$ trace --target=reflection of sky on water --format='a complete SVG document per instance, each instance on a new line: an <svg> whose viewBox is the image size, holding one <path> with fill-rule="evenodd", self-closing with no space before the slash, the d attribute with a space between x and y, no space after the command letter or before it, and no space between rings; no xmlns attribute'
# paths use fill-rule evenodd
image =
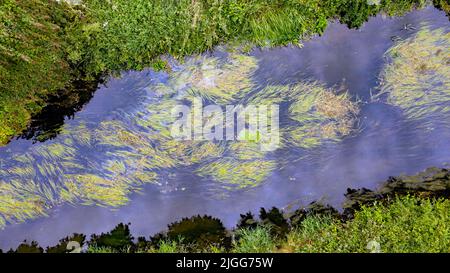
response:
<svg viewBox="0 0 450 273"><path fill-rule="evenodd" d="M36 239L43 245L51 244L73 231L88 234L102 232L110 229L119 222L132 222L131 228L136 235L149 235L162 229L170 222L194 214L208 214L222 218L227 226L234 225L240 213L250 210L256 211L261 206L285 206L291 202L305 204L318 198L339 206L347 187L359 188L364 187L373 188L381 181L392 175L403 173L414 173L430 166L442 166L450 160L449 138L450 128L437 123L434 130L424 130L416 121L406 121L399 109L380 103L362 104L360 115L361 132L336 144L330 144L308 152L305 158L298 155L305 150L278 151L275 156L281 161L290 162L281 169L273 173L266 183L258 187L229 193L221 197L208 186L211 182L206 179L201 180L186 167L170 175L162 175L161 186L145 185L143 191L131 194L129 204L114 210L93 206L73 206L64 204L50 211L50 215L23 224L11 225L0 231L0 247L5 248L17 245L23 239ZM404 30L404 25L409 24L418 28L423 22L428 22L433 27L448 27L448 20L442 13L428 7L425 11L415 12L401 18L390 19L374 18L359 30L348 30L345 26L335 23L330 25L323 37L306 42L304 48L285 47L266 50L254 50L253 55L259 59L259 68L254 78L261 83L291 83L307 78L317 79L330 86L346 88L354 96L365 102L369 99L370 93L377 85L377 78L383 63L383 54L392 44L392 36L409 37L415 30ZM130 113L142 102L153 99L146 96L145 87L156 80L165 81L166 74L145 71L126 73L121 80L113 79L97 92L91 102L67 124L76 123L80 120L120 119L123 113ZM18 140L1 149L0 153L18 152L25 151L31 145L30 141Z"/></svg>

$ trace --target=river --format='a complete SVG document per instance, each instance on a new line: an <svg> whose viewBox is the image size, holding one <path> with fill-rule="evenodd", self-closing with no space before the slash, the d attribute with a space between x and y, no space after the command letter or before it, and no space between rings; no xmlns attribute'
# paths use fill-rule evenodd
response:
<svg viewBox="0 0 450 273"><path fill-rule="evenodd" d="M13 208L0 209L7 221L0 233L0 248L16 247L24 239L37 241L44 246L54 244L60 239L74 232L88 234L108 231L120 222L131 223L132 234L147 236L163 230L172 221L198 214L208 214L222 219L226 227L234 227L241 212L250 211L257 212L260 207L297 207L319 199L339 208L347 188L374 188L389 177L401 174L413 174L431 166L446 167L450 162L450 114L446 112L419 119L409 118L403 109L386 102L382 96L372 99L379 90L380 76L387 61L385 53L394 43L414 36L421 28L450 30L449 20L442 11L429 7L422 10L410 12L406 16L391 18L380 15L371 19L360 29L350 29L337 22L330 23L324 34L304 42L302 47L291 46L251 50L249 54L237 54L240 63L225 63L221 68L228 71L239 68L238 73L230 72L228 85L239 84L250 91L243 96L243 101L257 100L268 85L278 88L303 82L324 90L332 89L345 96L358 110L353 111L349 131L325 140L309 139L308 145L303 145L282 135L282 147L259 158L256 170L260 175L236 173L237 177L214 172L213 164L224 164L220 159L227 158L234 164L247 166L248 161L221 154L214 157L216 146L206 151L212 155L184 158L182 153L170 158L152 154L154 161L139 165L150 153L148 149L179 149L173 146L153 147L159 140L147 146L134 139L152 138L150 132L143 129L146 121L165 118L151 109L172 105L160 87L170 86L172 92L179 92L183 87L184 77L194 68L202 67L202 63L217 65L233 54L221 47L180 64L171 60L173 72L155 72L151 70L123 72L121 76L111 78L96 91L92 99L70 119L66 118L62 131L56 138L38 143L25 139L17 139L0 149L0 182L17 184L10 190L28 194ZM280 125L282 130L294 124L288 117L290 109L282 102L280 108ZM269 97L270 102L277 97ZM103 187L101 191L94 187Z"/></svg>

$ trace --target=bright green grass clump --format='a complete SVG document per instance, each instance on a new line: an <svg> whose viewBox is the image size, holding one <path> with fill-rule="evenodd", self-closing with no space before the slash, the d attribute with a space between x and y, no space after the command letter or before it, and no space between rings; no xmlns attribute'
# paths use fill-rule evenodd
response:
<svg viewBox="0 0 450 273"><path fill-rule="evenodd" d="M236 235L241 238L237 241L236 241L233 247L232 252L237 253L270 253L276 251L276 239L271 235L269 227L260 226L253 230L246 229L238 230Z"/></svg>
<svg viewBox="0 0 450 273"><path fill-rule="evenodd" d="M382 1L378 4L365 0L308 0L304 1L290 0L277 1L265 0L155 0L148 1L139 0L85 0L84 4L88 7L86 16L95 20L88 28L95 29L95 41L89 41L89 48L86 47L86 41L81 41L77 48L80 56L88 57L84 62L89 70L103 68L110 70L139 69L157 63L156 67L161 67L160 62L154 60L161 55L168 53L176 57L180 57L205 51L222 42L249 42L254 45L263 46L285 45L290 43L299 44L301 39L314 34L321 34L326 28L328 19L337 18L351 27L359 27L371 16L383 11L391 15L400 15L416 7L422 7L426 3L422 0Z"/></svg>
<svg viewBox="0 0 450 273"><path fill-rule="evenodd" d="M408 253L415 252L450 252L450 213L450 200L433 200L415 197L403 197L395 200L389 205L378 204L370 207L365 207L360 211L356 212L355 218L344 223L326 216L308 216L299 227L289 232L286 239L275 239L267 228L261 227L254 230L247 230L240 233L242 237L235 245L232 251L237 252L356 252L362 253L371 251L368 247L369 242L374 241L380 244L380 252Z"/></svg>
<svg viewBox="0 0 450 273"><path fill-rule="evenodd" d="M430 117L434 114L445 114L449 118L450 110L450 33L443 29L431 30L425 26L413 37L400 42L390 49L387 53L391 61L384 69L381 76L382 82L380 95L388 94L387 102L391 104L399 107L404 111L406 116L411 119L420 119L426 117Z"/></svg>
<svg viewBox="0 0 450 273"><path fill-rule="evenodd" d="M368 252L367 246L369 242L374 240L380 244L381 252L450 252L450 216L448 212L450 208L450 200L432 200L413 197L404 197L396 200L390 205L378 204L372 207L365 207L360 211L356 212L354 219L344 224L328 218L310 218L303 222L299 229L290 233L282 248L286 248L295 252Z"/></svg>
<svg viewBox="0 0 450 273"><path fill-rule="evenodd" d="M330 216L311 215L306 217L299 226L292 229L285 236L275 237L268 226L261 225L253 229L241 229L235 231L236 238L230 250L214 248L198 249L194 251L203 252L261 253L283 252L320 253L363 253L372 252L395 253L446 253L450 252L450 199L430 199L418 197L405 196L396 198L388 204L376 203L372 206L366 206L356 212L353 219L343 222ZM181 238L177 241L164 241L157 247L150 248L145 252L156 253L184 253L189 251ZM113 251L109 249L92 249L87 251L93 253Z"/></svg>

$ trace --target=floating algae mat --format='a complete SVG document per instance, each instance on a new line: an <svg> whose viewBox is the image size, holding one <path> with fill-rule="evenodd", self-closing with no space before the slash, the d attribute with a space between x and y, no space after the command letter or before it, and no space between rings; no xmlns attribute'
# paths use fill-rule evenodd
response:
<svg viewBox="0 0 450 273"><path fill-rule="evenodd" d="M87 117L78 119L66 124L61 134L54 140L32 146L20 153L11 152L10 159L2 163L0 186L0 227L9 222L20 222L46 213L49 208L64 203L117 207L126 204L131 193L137 191L146 183L162 185L163 176L169 176L174 169L190 167L193 173L201 178L212 181L225 190L234 190L257 186L265 181L275 169L281 168L280 163L271 156L274 151L262 151L259 132L252 132L248 129L238 133L244 135L241 141L176 140L171 135L171 126L177 120L170 110L180 104L191 106L196 98L205 104L229 105L244 104L266 105L285 103L289 105L289 125L281 129L281 148L291 145L303 148L312 148L328 140L337 141L352 132L359 108L344 91L339 93L316 82L301 82L288 85L274 85L260 86L252 78L259 65L255 57L237 53L227 53L225 58L201 56L188 59L184 64L175 65L164 81L152 82L150 78L134 78L134 88L144 93L137 97L134 109L113 109L114 116L96 122ZM251 138L251 133L258 137Z"/></svg>
<svg viewBox="0 0 450 273"><path fill-rule="evenodd" d="M450 32L442 28L432 30L428 27L423 27L413 37L400 41L387 52L387 56L391 61L386 65L381 75L381 88L378 96L387 95L387 102L402 109L407 117L411 119L416 119L431 118L434 116L444 114L447 120L450 120Z"/></svg>

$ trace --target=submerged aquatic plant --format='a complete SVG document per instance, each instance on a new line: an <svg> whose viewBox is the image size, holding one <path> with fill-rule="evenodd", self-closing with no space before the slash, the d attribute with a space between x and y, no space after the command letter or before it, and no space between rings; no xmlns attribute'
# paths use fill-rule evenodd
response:
<svg viewBox="0 0 450 273"><path fill-rule="evenodd" d="M254 57L242 54L234 53L229 53L225 59L220 59L216 57L201 56L199 57L188 59L184 65L182 70L177 71L172 74L168 84L169 89L180 91L185 90L190 95L204 98L218 104L224 104L229 103L236 99L241 97L250 91L255 86L250 77L257 68L257 62Z"/></svg>
<svg viewBox="0 0 450 273"><path fill-rule="evenodd" d="M285 103L289 104L288 113L292 122L281 128L280 134L282 138L283 145L292 145L304 148L313 148L327 141L339 141L341 138L350 134L354 131L359 111L358 103L352 101L348 93L331 88L327 88L322 84L318 82L301 82L291 85L270 85L255 93L246 101L253 104L262 104L267 105Z"/></svg>
<svg viewBox="0 0 450 273"><path fill-rule="evenodd" d="M277 165L276 161L267 159L266 157L267 151L262 150L260 140L259 142L257 137L256 140L249 140L247 137L241 140L232 142L227 146L223 156L215 160L204 163L199 166L196 171L197 174L202 177L209 177L218 182L224 184L226 189L238 189L258 186L263 182L272 171L276 169ZM244 131L249 132L249 130Z"/></svg>
<svg viewBox="0 0 450 273"><path fill-rule="evenodd" d="M298 83L289 90L289 96L292 101L289 107L289 117L296 122L295 124L284 129L287 143L304 148L311 148L321 144L325 141L338 141L341 137L349 135L354 128L356 120L356 116L359 111L357 103L352 102L347 93L336 94L335 90L327 88L318 83Z"/></svg>
<svg viewBox="0 0 450 273"><path fill-rule="evenodd" d="M0 180L0 227L2 227L9 222L21 222L34 217L46 215L46 210L55 202L53 192L54 189L49 188L47 185L42 185L31 180L13 180L6 183Z"/></svg>
<svg viewBox="0 0 450 273"><path fill-rule="evenodd" d="M450 118L450 32L443 29L439 29L431 30L427 27L423 27L419 32L412 37L399 42L387 51L387 55L391 60L385 67L381 75L381 82L380 93L374 98L379 98L384 95L387 95L387 102L402 109L409 119L421 119L427 117L431 117L435 114L444 114Z"/></svg>
<svg viewBox="0 0 450 273"><path fill-rule="evenodd" d="M272 160L265 160L261 159L253 160L247 160L243 161L232 158L222 158L202 166L196 172L201 176L208 176L217 182L224 183L224 187L227 189L243 188L256 186L263 182L267 177L276 167L276 162Z"/></svg>
<svg viewBox="0 0 450 273"><path fill-rule="evenodd" d="M154 84L146 79L132 78L140 85L136 89L145 90L150 94L131 111L114 110L117 118L110 118L96 122L84 120L67 124L57 139L31 147L19 155L11 154L11 158L0 172L4 181L0 187L0 227L9 222L15 222L43 215L48 208L64 202L116 207L126 204L130 193L139 190L144 183L158 183L160 172L192 165L197 176L210 178L224 189L239 189L261 185L279 165L261 145L267 145L265 135L258 130L248 128L249 122L244 114L245 130L238 132L239 141L178 140L171 136L171 127L176 120L171 111L177 104L194 105L199 95L202 103L232 104L236 103L264 105L279 104L285 102L290 105L289 114L292 121L282 132L292 144L303 147L313 147L328 139L337 139L350 133L358 109L346 94L339 95L317 83L300 83L293 85L267 86L257 89L251 75L257 67L256 58L234 52L223 59L212 57L191 58L169 75L167 82ZM216 117L203 117L202 125ZM16 181L30 181L20 185Z"/></svg>

